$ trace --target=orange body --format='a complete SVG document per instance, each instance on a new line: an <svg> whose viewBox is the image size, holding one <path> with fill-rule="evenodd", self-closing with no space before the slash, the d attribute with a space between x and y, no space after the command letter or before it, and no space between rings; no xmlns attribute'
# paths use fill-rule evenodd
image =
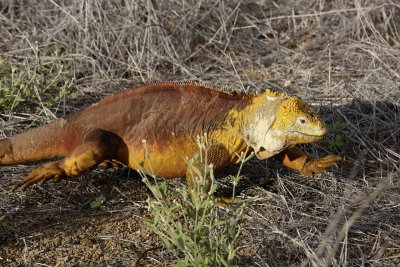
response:
<svg viewBox="0 0 400 267"><path fill-rule="evenodd" d="M162 82L137 87L112 95L99 102L76 113L54 121L48 124L0 141L0 165L12 164L59 157L63 159L48 163L34 170L21 182L15 186L24 188L36 182L44 182L51 179L56 180L70 176L77 176L86 171L109 162L119 162L137 170L141 166L151 169L156 175L164 177L174 177L185 176L187 172L186 160L198 152L196 137L206 135L212 147L209 152L209 161L217 169L237 162L239 153L251 147L244 134L246 125L255 115L254 110L260 106L260 96L242 93L231 94L194 82ZM308 158L297 150L295 160L290 160L287 156L283 161L286 166L302 171L303 166L298 166L293 162L300 162L304 165ZM146 158L147 151L151 157ZM304 161L297 158L305 157Z"/></svg>

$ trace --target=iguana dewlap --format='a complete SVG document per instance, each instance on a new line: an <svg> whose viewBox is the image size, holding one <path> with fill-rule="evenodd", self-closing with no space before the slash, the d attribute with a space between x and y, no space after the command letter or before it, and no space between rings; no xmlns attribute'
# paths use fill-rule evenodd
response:
<svg viewBox="0 0 400 267"><path fill-rule="evenodd" d="M136 87L112 95L76 113L0 141L0 165L5 165L35 161L60 157L60 160L47 163L35 169L13 188L24 188L35 183L81 175L85 171L114 162L122 163L136 170L140 167L151 168L155 175L163 177L178 177L187 175L187 163L185 159L190 158L199 151L196 142L197 136L206 135L211 147L208 151L208 163L213 163L215 170L238 162L240 153L249 148L261 159L275 157L288 167L310 176L336 164L340 157L331 155L320 159L311 159L295 146L299 144L315 142L325 137L326 130L323 122L311 108L307 107L301 99L270 91L251 94L242 92L230 92L194 82L161 82ZM146 150L142 140L147 141L147 148L150 158L145 157ZM189 186L192 184L191 175L188 174Z"/></svg>

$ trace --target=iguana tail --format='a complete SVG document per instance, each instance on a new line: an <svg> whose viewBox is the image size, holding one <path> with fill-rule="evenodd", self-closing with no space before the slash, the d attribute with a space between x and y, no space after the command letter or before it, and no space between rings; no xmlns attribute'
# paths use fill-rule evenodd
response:
<svg viewBox="0 0 400 267"><path fill-rule="evenodd" d="M65 148L62 144L65 134L64 124L62 122L63 119L59 119L37 128L34 128L22 133L16 135L12 137L0 140L0 165L6 165L20 163L31 162L60 156L64 156L67 152Z"/></svg>

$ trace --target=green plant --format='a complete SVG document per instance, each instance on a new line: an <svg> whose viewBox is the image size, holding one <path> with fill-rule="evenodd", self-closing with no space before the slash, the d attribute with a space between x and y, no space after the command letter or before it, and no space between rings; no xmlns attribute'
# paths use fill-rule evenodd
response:
<svg viewBox="0 0 400 267"><path fill-rule="evenodd" d="M101 195L98 197L90 203L90 207L93 209L104 209L104 204L106 200L106 198L102 195Z"/></svg>
<svg viewBox="0 0 400 267"><path fill-rule="evenodd" d="M345 125L346 124L341 121L336 121L331 124L327 125L328 132L333 136L330 138L325 139L324 142L331 150L335 150L337 151L342 148L344 144L344 140L342 134L343 128L344 130Z"/></svg>
<svg viewBox="0 0 400 267"><path fill-rule="evenodd" d="M164 181L160 181L151 171L151 167L147 170L143 169L139 171L144 181L152 193L153 197L147 200L148 208L151 212L152 218L143 220L159 237L166 248L172 252L177 258L176 266L233 266L236 251L235 242L240 233L240 222L242 218L245 205L243 201L230 205L228 210L223 219L218 218L218 210L215 205L218 200L213 197L217 187L214 182L213 166L207 163L207 152L210 146L205 138L198 138L199 153L192 158L187 160L188 166L200 179L200 186L193 195L189 194L186 186L181 189L169 189ZM240 170L243 165L250 157L245 158L245 152L241 157L241 167L236 176L232 177L234 188L240 179ZM168 202L168 197L172 190L178 193L178 198ZM211 178L211 185L207 185L207 176ZM150 155L146 152L146 159L150 161ZM154 183L150 182L149 177L154 178ZM210 188L209 192L205 188Z"/></svg>
<svg viewBox="0 0 400 267"><path fill-rule="evenodd" d="M21 62L13 61L12 63L7 61L2 57L0 57L0 111L3 113L9 113L15 110L21 103L34 101L40 103L41 108L49 106L53 103L61 100L68 92L74 82L74 78L68 78L68 72L69 66L68 62L62 59L62 46L55 44L48 46L39 48L39 46L34 42L31 46L33 55L25 59ZM47 59L44 63L42 58Z"/></svg>

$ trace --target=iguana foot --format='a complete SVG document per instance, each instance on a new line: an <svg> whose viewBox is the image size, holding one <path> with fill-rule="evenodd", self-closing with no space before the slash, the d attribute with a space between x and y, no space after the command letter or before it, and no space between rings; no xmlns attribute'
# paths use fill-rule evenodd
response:
<svg viewBox="0 0 400 267"><path fill-rule="evenodd" d="M14 186L13 191L18 190L16 189L21 188L23 190L27 188L29 186L33 184L38 183L42 184L50 180L58 181L66 177L66 174L63 169L59 167L59 165L60 161L56 161L54 162L50 162L43 165L31 171L24 179Z"/></svg>
<svg viewBox="0 0 400 267"><path fill-rule="evenodd" d="M117 160L113 160L115 159L111 160L106 160L100 163L97 167L98 168L104 169L115 168L120 168L126 165L124 165L124 164Z"/></svg>
<svg viewBox="0 0 400 267"><path fill-rule="evenodd" d="M303 168L301 169L301 173L306 176L310 177L314 175L322 172L327 168L334 166L338 167L337 166L337 162L343 159L339 156L332 155L328 155L328 156L318 159L310 159L305 163Z"/></svg>
<svg viewBox="0 0 400 267"><path fill-rule="evenodd" d="M306 176L310 177L316 174L323 172L325 169L333 166L337 166L338 161L342 160L341 156L329 155L322 158L316 159L309 158L302 150L295 146L296 147L291 147L287 149L275 156L278 160L282 162L285 166L297 171Z"/></svg>

